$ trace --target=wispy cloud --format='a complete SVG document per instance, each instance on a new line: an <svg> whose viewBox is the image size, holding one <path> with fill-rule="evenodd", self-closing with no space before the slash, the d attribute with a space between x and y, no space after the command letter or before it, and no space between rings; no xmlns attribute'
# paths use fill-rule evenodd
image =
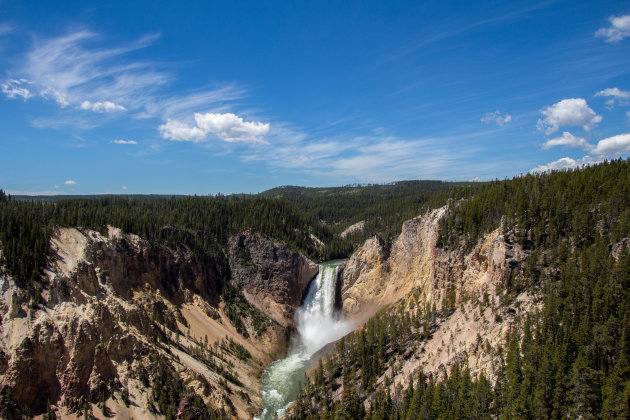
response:
<svg viewBox="0 0 630 420"><path fill-rule="evenodd" d="M630 36L630 13L629 15L617 16L610 16L608 20L609 20L610 26L599 29L595 34L595 36L605 38L605 42L614 43L619 42L625 38Z"/></svg>
<svg viewBox="0 0 630 420"><path fill-rule="evenodd" d="M579 98L571 98L562 100L553 105L546 108L541 111L543 118L539 119L537 123L538 130L543 131L548 135L556 131L561 127L566 126L582 126L584 130L588 131L602 120L601 116L595 113L587 104L586 100Z"/></svg>
<svg viewBox="0 0 630 420"><path fill-rule="evenodd" d="M494 121L498 126L503 126L507 123L511 122L512 118L511 114L503 114L498 110L494 112L487 112L483 118L481 118L481 122L488 124Z"/></svg>
<svg viewBox="0 0 630 420"><path fill-rule="evenodd" d="M4 22L5 23L0 23L0 36L3 36L13 32L14 29L13 26L8 23Z"/></svg>
<svg viewBox="0 0 630 420"><path fill-rule="evenodd" d="M123 45L115 46L107 45L102 37L88 30L79 30L57 37L37 40L23 55L18 66L11 70L12 77L0 82L2 93L9 98L52 100L68 113L73 110L91 111L97 114L119 114L125 111L134 118L180 119L193 113L226 112L230 108L225 104L245 96L246 90L231 82L209 88L174 94L168 91L174 79L172 74L156 63L134 59L132 53L150 46L158 39L159 35L149 35ZM79 129L90 128L106 120L103 116L93 115L88 122L85 117L61 119L66 122L61 124L45 117L38 117L34 124L39 127L56 127L74 125Z"/></svg>
<svg viewBox="0 0 630 420"><path fill-rule="evenodd" d="M8 79L0 84L0 87L3 93L9 98L15 98L20 97L25 100L33 96L29 89L26 87L29 83L26 79L22 79L18 80L14 79Z"/></svg>
<svg viewBox="0 0 630 420"><path fill-rule="evenodd" d="M112 140L111 143L115 144L126 145L136 145L138 144L137 141L131 140L125 140L120 139L116 140Z"/></svg>
<svg viewBox="0 0 630 420"><path fill-rule="evenodd" d="M475 152L474 147L460 147L457 152L453 152L453 144L464 139L471 140L475 134L454 138L427 138L409 139L383 134L375 134L364 136L339 135L332 138L313 138L298 130L294 130L286 125L274 123L268 136L269 144L252 145L249 151L241 154L241 159L246 162L264 162L273 169L322 177L334 178L336 182L382 182L400 179L436 177L463 177L472 171L472 165L462 164ZM455 166L462 172L452 171Z"/></svg>
<svg viewBox="0 0 630 420"><path fill-rule="evenodd" d="M83 104L97 111L111 109L107 102L119 104L128 102L132 104L136 103L138 97L144 97L157 86L166 82L168 78L164 72L155 71L150 63L134 62L125 58L127 54L148 46L156 39L156 35L147 36L121 47L108 48L92 45L100 39L96 34L83 30L59 37L36 42L24 57L22 65L15 70L22 85L28 82L32 95L54 100L61 107Z"/></svg>
<svg viewBox="0 0 630 420"><path fill-rule="evenodd" d="M64 182L65 185L77 185L77 182L73 180L69 179Z"/></svg>

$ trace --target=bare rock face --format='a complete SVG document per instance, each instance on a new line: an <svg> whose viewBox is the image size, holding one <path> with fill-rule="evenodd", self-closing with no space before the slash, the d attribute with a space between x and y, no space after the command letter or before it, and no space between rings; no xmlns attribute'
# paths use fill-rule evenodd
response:
<svg viewBox="0 0 630 420"><path fill-rule="evenodd" d="M291 250L284 244L276 242L253 233L245 232L230 238L228 246L228 252L232 281L240 286L247 300L253 305L257 307L283 326L294 326L293 314L295 310L301 303L308 289L309 282L318 274L318 265L314 263L304 256Z"/></svg>
<svg viewBox="0 0 630 420"><path fill-rule="evenodd" d="M119 230L111 229L108 236L93 231L57 227L51 240L52 259L46 269L47 285L41 294L42 302L35 302L6 275L0 276L0 389L11 389L11 398L20 407L28 407L32 414L45 412L47 402L72 410L107 397L124 380L133 380L136 371L131 368L146 359L157 360L164 357L159 342L166 342L165 329L179 332L178 324L186 323L177 307L194 298L210 306L218 303L222 282L221 264L214 261L203 261L185 249L174 250L147 242L134 235L122 235Z"/></svg>
<svg viewBox="0 0 630 420"><path fill-rule="evenodd" d="M399 299L416 287L422 287L428 291L433 270L434 250L437 234L438 222L446 209L440 208L420 217L409 220L403 224L402 232L393 244L389 256L384 248L384 242L378 237L369 238L351 257L348 262L341 267L342 286L341 295L343 311L346 316L356 319L365 317L388 304Z"/></svg>
<svg viewBox="0 0 630 420"><path fill-rule="evenodd" d="M506 307L501 303L507 281L514 275L522 274L524 262L532 253L518 243L515 237L523 237L522 232L509 231L501 235L499 228L483 236L472 249L462 246L448 251L436 246L440 218L444 215L444 207L405 222L401 232L388 253L379 237L370 238L340 267L341 303L345 315L358 321L365 320L376 311L389 305L412 314L418 311L437 310L429 337L406 343L407 352L389 361L391 368L376 383L390 381L392 394L400 385L409 386L408 378L421 370L425 374L443 377L452 365L465 363L474 375L484 372L490 379L497 370L495 364L500 362L495 349L503 345L510 331L518 327L517 320L540 304L526 291L510 300ZM616 248L611 244L611 253Z"/></svg>

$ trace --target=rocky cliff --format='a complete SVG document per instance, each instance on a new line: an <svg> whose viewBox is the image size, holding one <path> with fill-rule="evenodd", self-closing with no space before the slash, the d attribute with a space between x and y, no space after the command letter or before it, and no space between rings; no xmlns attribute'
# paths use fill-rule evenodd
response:
<svg viewBox="0 0 630 420"><path fill-rule="evenodd" d="M317 267L302 256L257 235L243 234L231 239L229 250L231 267L222 261L199 257L185 249L174 250L110 228L106 235L94 231L71 228L56 228L51 240L51 257L45 273L44 287L34 296L19 288L7 274L0 276L0 382L3 408L36 414L45 412L48 401L63 418L80 409L96 410L97 403L114 417L159 418L164 414L159 408L162 403L150 389L165 377L176 376L222 416L249 418L260 408L259 376L263 367L286 349L286 331L276 322L267 322L254 331L250 319L243 320L247 334L237 331L226 314L226 305L236 303L222 302L221 291L230 271L250 301L283 325L287 325ZM246 254L252 258L247 261L240 257Z"/></svg>
<svg viewBox="0 0 630 420"><path fill-rule="evenodd" d="M318 274L318 265L302 255L290 250L287 245L262 237L261 235L245 232L231 238L228 245L229 262L232 274L232 281L240 287L249 302L267 314L283 326L294 326L293 312L301 303L308 290L309 283Z"/></svg>
<svg viewBox="0 0 630 420"><path fill-rule="evenodd" d="M513 232L503 236L496 230L486 235L470 250L461 246L449 252L436 246L439 222L446 208L440 208L404 223L401 232L388 253L381 238L375 237L367 240L342 267L341 280L342 311L350 318L363 320L380 309L394 305L398 310L409 311L437 309L441 315L436 319L430 338L421 342L408 343L409 348L405 356L390 360L390 367L379 381L392 380L392 393L397 383L407 385L408 377L421 369L426 373L442 374L449 365L465 360L474 373L483 371L491 377L494 363L498 363L495 350L502 345L515 319L530 310L535 303L530 295L523 293L508 304L502 305L503 280L512 274L520 272L523 260L530 254L515 242Z"/></svg>

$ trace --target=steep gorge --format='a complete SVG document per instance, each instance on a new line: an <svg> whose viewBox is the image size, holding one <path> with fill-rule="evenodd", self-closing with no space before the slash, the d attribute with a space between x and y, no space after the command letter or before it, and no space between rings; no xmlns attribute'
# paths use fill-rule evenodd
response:
<svg viewBox="0 0 630 420"><path fill-rule="evenodd" d="M263 367L285 352L294 310L299 305L311 279L317 274L317 265L283 245L246 232L230 241L228 265L219 260L203 259L185 249L171 249L110 227L107 236L92 230L56 227L50 242L51 257L45 271L46 285L37 298L30 298L6 273L1 276L0 375L5 409L39 414L46 410L47 402L57 407L60 416L86 409L96 412L97 404L116 417L153 418L164 415L152 389L160 377L176 377L213 407L216 415L248 418L260 410L259 378ZM236 295L227 300L221 293L226 281L241 286L244 296ZM243 324L238 328L233 324L234 318Z"/></svg>

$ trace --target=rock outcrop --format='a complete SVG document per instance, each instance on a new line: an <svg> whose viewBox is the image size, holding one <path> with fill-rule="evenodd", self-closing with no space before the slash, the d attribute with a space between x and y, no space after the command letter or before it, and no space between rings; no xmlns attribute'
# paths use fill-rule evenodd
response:
<svg viewBox="0 0 630 420"><path fill-rule="evenodd" d="M389 253L385 250L383 241L377 237L370 238L340 267L342 282L341 296L344 314L352 319L363 318L366 313L372 313L390 303L395 302L415 288L420 287L428 294L431 290L431 282L433 273L438 223L445 210L441 208L420 217L409 220L403 224L402 232L393 244Z"/></svg>
<svg viewBox="0 0 630 420"><path fill-rule="evenodd" d="M525 293L518 296L507 306L500 305L505 279L521 271L523 262L529 253L516 242L514 231L503 235L497 229L486 235L470 250L462 246L449 251L436 247L440 219L446 208L441 208L403 223L401 235L394 241L389 252L385 249L383 241L377 237L370 238L341 267L341 289L342 311L350 318L364 320L376 311L389 305L396 305L410 311L433 309L440 310L441 315L429 340L409 344L408 354L399 360L390 360L392 368L380 380L392 379L392 393L398 383L407 386L407 377L421 369L427 374L440 374L453 363L465 361L474 373L483 371L490 375L494 371L493 364L498 362L493 350L502 345L516 317L532 309L533 298Z"/></svg>
<svg viewBox="0 0 630 420"><path fill-rule="evenodd" d="M50 241L51 257L45 271L44 287L34 295L18 287L7 274L0 276L0 385L3 395L10 390L11 400L19 408L28 407L32 414L43 413L49 401L62 417L78 409L106 400L117 416L140 418L156 418L150 383L159 363L164 362L207 402L227 417L248 418L260 410L260 368L282 353L286 344L286 332L280 325L269 322L264 330L249 334L247 339L234 327L224 311L220 290L231 272L249 300L284 325L288 324L318 266L283 245L249 233L238 235L230 241L230 268L227 261L198 256L183 247L176 249L150 243L135 235L121 233L120 229L110 228L106 235L86 229L56 228ZM120 397L111 398L124 389L128 392L132 405L122 406Z"/></svg>
<svg viewBox="0 0 630 420"><path fill-rule="evenodd" d="M293 317L295 309L300 305L308 289L309 283L318 274L318 265L302 255L291 250L284 244L276 242L253 233L246 232L230 238L228 246L229 262L233 281L240 287L248 301L285 327L295 325Z"/></svg>

